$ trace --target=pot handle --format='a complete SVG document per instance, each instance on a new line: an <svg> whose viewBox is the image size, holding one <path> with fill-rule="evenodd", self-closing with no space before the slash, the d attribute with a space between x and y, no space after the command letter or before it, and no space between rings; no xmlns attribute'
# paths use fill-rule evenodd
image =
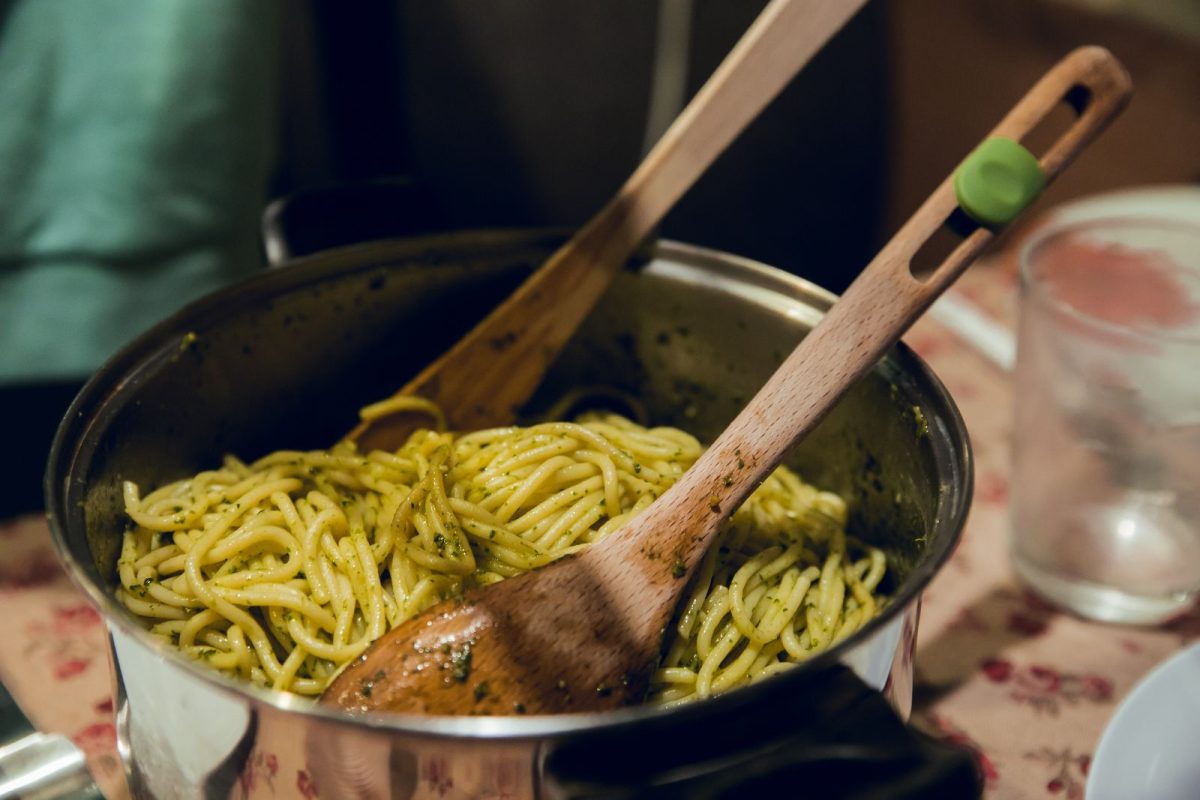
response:
<svg viewBox="0 0 1200 800"><path fill-rule="evenodd" d="M972 751L934 740L902 722L885 699L840 663L798 682L788 693L761 691L716 717L700 704L671 717L595 734L584 734L554 747L543 757L542 768L546 797L558 800L618 800L626 798L661 800L724 800L728 798L798 796L820 788L836 790L835 796L852 800L873 800L934 797L977 798L982 795L983 775Z"/></svg>
<svg viewBox="0 0 1200 800"><path fill-rule="evenodd" d="M260 235L268 267L279 267L293 259L344 246L374 241L407 237L444 230L452 227L433 193L421 183L403 176L393 176L299 192L270 201L262 214Z"/></svg>
<svg viewBox="0 0 1200 800"><path fill-rule="evenodd" d="M68 738L62 734L37 732L4 687L0 684L0 800L70 797L80 800L102 800L102 796L89 771L84 753Z"/></svg>

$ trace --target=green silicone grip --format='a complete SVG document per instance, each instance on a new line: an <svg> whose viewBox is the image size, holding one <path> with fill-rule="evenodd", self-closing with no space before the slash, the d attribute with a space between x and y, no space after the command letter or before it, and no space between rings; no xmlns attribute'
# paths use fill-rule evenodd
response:
<svg viewBox="0 0 1200 800"><path fill-rule="evenodd" d="M954 173L954 187L959 205L966 214L984 226L999 227L1011 222L1039 195L1046 183L1046 178L1035 156L1018 142L1004 137L991 137L986 140L969 155Z"/></svg>

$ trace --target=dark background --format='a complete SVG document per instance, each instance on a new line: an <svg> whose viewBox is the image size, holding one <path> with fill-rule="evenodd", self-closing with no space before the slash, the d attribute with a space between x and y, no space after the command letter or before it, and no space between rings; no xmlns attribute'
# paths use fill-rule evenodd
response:
<svg viewBox="0 0 1200 800"><path fill-rule="evenodd" d="M577 226L595 212L626 178L640 159L650 98L658 4L644 0L525 0L518 2L441 1L362 5L310 2L308 15L287 15L283 146L276 192L389 176L411 178L423 224L446 228L547 225ZM733 251L805 274L840 289L872 253L881 217L887 128L887 3L871 3L808 67L730 149L668 217L661 230L665 236ZM688 94L698 89L766 3L695 0L690 45Z"/></svg>
<svg viewBox="0 0 1200 800"><path fill-rule="evenodd" d="M842 290L889 235L1031 84L1070 49L1083 44L1106 45L1128 66L1137 90L1131 107L1046 194L1039 207L1084 194L1133 185L1200 181L1200 51L1199 14L1171 16L1161 0L872 0L712 168L664 222L662 235L737 252L804 275L834 290ZM652 0L543 0L338 3L321 0L292 0L283 21L280 153L274 195L401 175L420 199L408 218L391 222L399 230L516 225L579 225L613 193L642 156L658 4ZM764 0L694 0L688 84L696 90L762 8Z"/></svg>

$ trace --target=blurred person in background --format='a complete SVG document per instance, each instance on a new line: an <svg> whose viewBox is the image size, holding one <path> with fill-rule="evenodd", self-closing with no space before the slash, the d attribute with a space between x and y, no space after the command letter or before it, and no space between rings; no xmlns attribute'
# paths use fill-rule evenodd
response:
<svg viewBox="0 0 1200 800"><path fill-rule="evenodd" d="M123 343L190 300L258 265L257 222L272 162L278 19L275 3L261 0L11 0L0 4L0 210L0 411L4 420L5 477L0 486L0 516L41 508L41 475L54 428L83 380Z"/></svg>

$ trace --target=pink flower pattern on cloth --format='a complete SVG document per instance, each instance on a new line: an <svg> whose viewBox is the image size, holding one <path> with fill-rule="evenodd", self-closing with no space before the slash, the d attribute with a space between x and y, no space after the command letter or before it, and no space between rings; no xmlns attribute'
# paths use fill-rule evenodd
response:
<svg viewBox="0 0 1200 800"><path fill-rule="evenodd" d="M989 800L1082 797L1094 748L1118 703L1150 668L1200 636L1200 615L1194 613L1154 630L1092 624L1060 613L1023 590L1012 577L1007 558L1007 481L1012 387L1006 376L928 317L920 321L905 340L929 361L958 403L969 428L976 455L975 502L963 543L926 593L919 635L913 722L931 735L971 748L979 756ZM128 797L116 751L108 660L102 620L61 571L43 519L28 517L0 522L0 641L0 678L40 729L67 734L86 752L94 777L110 799ZM1011 324L1016 306L1012 265L999 258L974 266L954 288L999 321ZM285 774L275 753L254 751L233 796L264 792L280 797L318 798L320 790L306 769ZM452 777L430 764L424 779L433 796L450 791Z"/></svg>

